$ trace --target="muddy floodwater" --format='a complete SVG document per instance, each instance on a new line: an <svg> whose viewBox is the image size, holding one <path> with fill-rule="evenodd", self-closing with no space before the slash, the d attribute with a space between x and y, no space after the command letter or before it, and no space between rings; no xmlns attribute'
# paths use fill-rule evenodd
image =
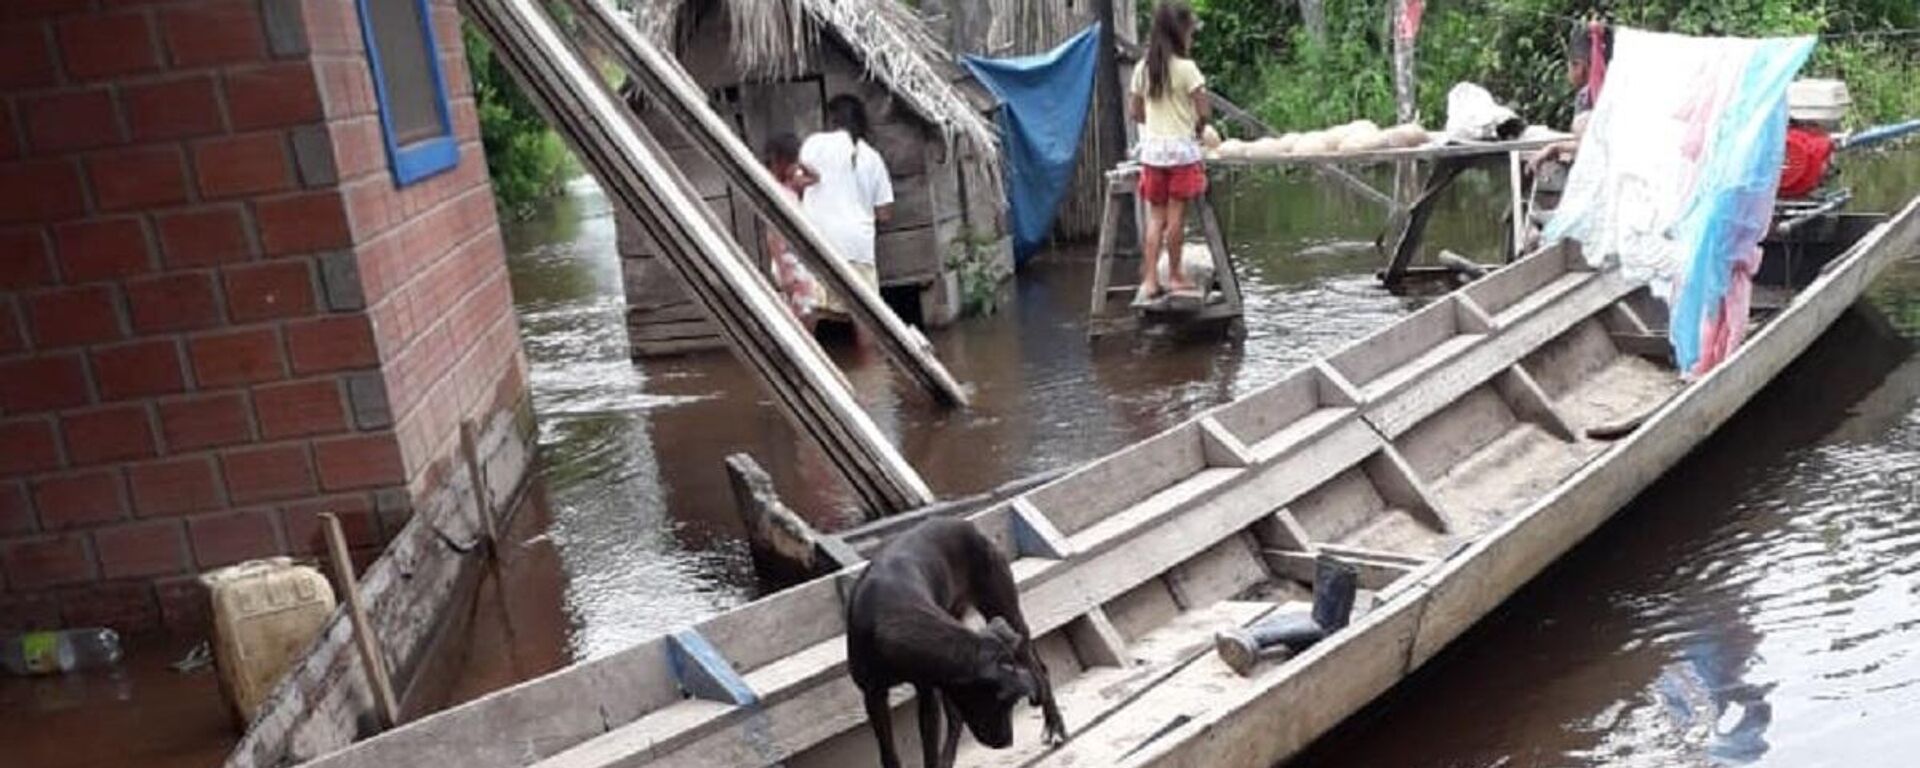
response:
<svg viewBox="0 0 1920 768"><path fill-rule="evenodd" d="M1895 268L1866 301L1725 430L1561 563L1303 761L1314 766L1682 765L1753 762L1778 765L1912 765L1897 748L1920 742L1920 479L1920 263ZM628 361L619 270L608 203L587 182L507 231L513 289L530 362L541 446L542 531L528 532L532 546L551 551L555 578L535 580L561 608L519 634L554 638L574 660L597 657L752 598L755 586L721 465L725 455L744 451L771 470L786 502L826 529L859 521L850 496L818 454L800 442L746 371L723 353L637 363ZM938 410L875 356L834 345L862 404L941 496L956 496L1097 457L1243 394L1418 307L1419 300L1389 296L1373 278L1379 211L1309 175L1253 172L1222 180L1220 203L1249 304L1244 340L1191 342L1129 336L1088 342L1084 321L1092 266L1084 253L1051 252L1018 274L996 314L929 334L953 374L973 388L975 407L962 413ZM1431 224L1429 244L1489 260L1500 240L1503 181L1481 174L1463 179ZM1849 174L1861 209L1886 209L1920 191L1920 150L1857 159Z"/></svg>

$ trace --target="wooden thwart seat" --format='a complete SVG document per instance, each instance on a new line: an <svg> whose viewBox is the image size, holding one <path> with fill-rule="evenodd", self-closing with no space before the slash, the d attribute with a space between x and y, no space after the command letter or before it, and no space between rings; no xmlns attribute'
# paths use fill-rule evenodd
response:
<svg viewBox="0 0 1920 768"><path fill-rule="evenodd" d="M1068 713L1070 728L1079 733L1096 727L1144 692L1151 690L1199 659L1212 654L1211 635L1224 626L1246 626L1280 610L1306 610L1308 603L1294 602L1283 606L1265 602L1220 601L1200 610L1188 612L1130 642L1128 665L1087 669L1058 687L1055 694L1063 712ZM1016 719L1014 747L1004 750L989 750L970 740L964 740L957 763L972 766L1022 766L1052 750L1041 742L1039 717L1029 717Z"/></svg>

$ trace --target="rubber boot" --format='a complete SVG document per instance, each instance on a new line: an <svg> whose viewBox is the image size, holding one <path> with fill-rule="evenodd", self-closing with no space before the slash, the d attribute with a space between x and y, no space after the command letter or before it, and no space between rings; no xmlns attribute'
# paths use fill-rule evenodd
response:
<svg viewBox="0 0 1920 768"><path fill-rule="evenodd" d="M1261 661L1277 661L1287 659L1348 624L1357 594L1357 568L1323 553L1316 561L1314 600L1311 614L1290 613L1274 617L1250 627L1219 632L1215 638L1216 652L1229 667L1242 676L1248 676Z"/></svg>
<svg viewBox="0 0 1920 768"><path fill-rule="evenodd" d="M1329 635L1348 625L1356 599L1358 572L1356 567L1326 554L1321 554L1316 559L1313 612L1313 620Z"/></svg>

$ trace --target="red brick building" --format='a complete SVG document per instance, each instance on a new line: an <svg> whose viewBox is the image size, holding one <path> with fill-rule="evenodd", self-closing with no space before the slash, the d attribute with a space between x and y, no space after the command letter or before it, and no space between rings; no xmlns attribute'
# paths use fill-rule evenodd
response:
<svg viewBox="0 0 1920 768"><path fill-rule="evenodd" d="M204 600L194 575L244 558L320 550L316 513L340 512L360 554L371 556L416 514L473 514L458 446L463 419L496 436L487 484L511 487L525 471L525 370L455 10L444 0L208 0L5 0L0 3L0 628L107 624L127 629L203 623Z"/></svg>

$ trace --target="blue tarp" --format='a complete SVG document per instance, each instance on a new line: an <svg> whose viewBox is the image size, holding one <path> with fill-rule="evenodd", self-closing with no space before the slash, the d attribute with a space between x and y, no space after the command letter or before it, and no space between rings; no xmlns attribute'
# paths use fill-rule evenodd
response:
<svg viewBox="0 0 1920 768"><path fill-rule="evenodd" d="M1016 260L1022 263L1043 245L1072 176L1094 88L1100 25L1095 24L1047 53L1003 59L966 56L963 63L1001 102L997 118L1001 131Z"/></svg>

